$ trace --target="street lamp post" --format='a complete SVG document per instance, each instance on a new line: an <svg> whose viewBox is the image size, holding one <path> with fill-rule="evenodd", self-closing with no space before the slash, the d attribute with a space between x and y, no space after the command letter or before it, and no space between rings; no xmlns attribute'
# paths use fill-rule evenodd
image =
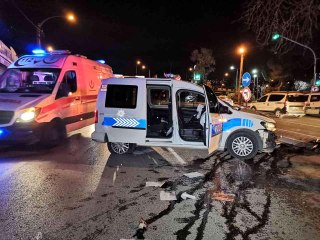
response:
<svg viewBox="0 0 320 240"><path fill-rule="evenodd" d="M240 60L240 71L239 75L238 88L238 104L240 104L241 98L240 90L241 82L242 75L243 71L243 67L244 57L245 49L244 47L240 47L238 50L239 53L241 57Z"/></svg>
<svg viewBox="0 0 320 240"><path fill-rule="evenodd" d="M276 40L280 38L281 38L294 43L311 51L313 55L314 59L314 63L313 80L313 84L311 85L315 85L316 77L316 70L317 58L315 53L314 50L309 47L310 46L305 45L293 40L283 36L277 33L276 33L272 36L272 40Z"/></svg>
<svg viewBox="0 0 320 240"><path fill-rule="evenodd" d="M37 44L40 49L41 47L41 34L43 30L42 29L43 25L49 20L56 18L67 18L68 21L74 22L75 20L75 16L72 14L68 14L67 16L63 16L59 15L60 16L55 16L49 17L45 19L41 22L37 24L37 29L36 27L37 33Z"/></svg>
<svg viewBox="0 0 320 240"><path fill-rule="evenodd" d="M233 67L235 66L230 66L230 70L235 70L236 68L236 72L235 85L235 92L236 92L238 88L237 87L238 83L237 85L238 81L238 70L240 69Z"/></svg>
<svg viewBox="0 0 320 240"><path fill-rule="evenodd" d="M138 59L136 62L136 77L137 75L138 69L138 65L142 64L141 63L140 59L139 61Z"/></svg>

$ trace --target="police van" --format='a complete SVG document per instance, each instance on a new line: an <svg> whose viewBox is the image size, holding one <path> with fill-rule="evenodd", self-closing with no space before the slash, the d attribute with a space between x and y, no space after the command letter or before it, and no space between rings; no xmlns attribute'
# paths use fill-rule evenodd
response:
<svg viewBox="0 0 320 240"><path fill-rule="evenodd" d="M98 96L95 130L92 134L92 140L108 144L108 148L111 153L122 154L133 152L136 145L146 146L181 147L195 149L208 149L209 154L218 149L226 150L233 156L243 159L251 158L259 152L266 151L272 144L267 143L274 130L274 120L244 113L236 110L219 100L211 89L205 86L201 87L187 82L170 79L128 78L111 78L103 80Z"/></svg>
<svg viewBox="0 0 320 240"><path fill-rule="evenodd" d="M48 53L23 56L9 66L7 70L0 76L0 143L31 143L39 140L43 143L50 145L55 145L69 132L94 123L94 114L96 103L97 94L101 85L101 80L112 76L112 70L110 66L86 58L80 55L72 55L67 51L56 51Z"/></svg>

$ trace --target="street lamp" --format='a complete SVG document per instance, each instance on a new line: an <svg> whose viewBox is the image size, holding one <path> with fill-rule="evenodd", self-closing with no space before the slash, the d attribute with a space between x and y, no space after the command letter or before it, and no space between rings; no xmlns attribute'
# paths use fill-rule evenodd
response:
<svg viewBox="0 0 320 240"><path fill-rule="evenodd" d="M146 69L146 66L144 65L143 64L141 68L144 70ZM149 76L150 79L150 74L151 76L150 71L150 67L148 70Z"/></svg>
<svg viewBox="0 0 320 240"><path fill-rule="evenodd" d="M230 65L230 70L236 70L235 86L235 93L237 91L237 87L238 77L238 70L240 69L236 68L234 68L236 67L232 65L231 67Z"/></svg>
<svg viewBox="0 0 320 240"><path fill-rule="evenodd" d="M258 86L259 86L257 77L258 75L257 76L258 70L256 69L254 69L250 72L252 72L254 78L253 85L254 83L253 91L253 95L257 97L258 95Z"/></svg>
<svg viewBox="0 0 320 240"><path fill-rule="evenodd" d="M50 45L47 46L47 51L50 52L52 52L54 50L52 46Z"/></svg>
<svg viewBox="0 0 320 240"><path fill-rule="evenodd" d="M139 64L140 66L141 62L142 61L138 60L136 62L136 75L137 77L138 66Z"/></svg>
<svg viewBox="0 0 320 240"><path fill-rule="evenodd" d="M229 76L229 73L225 73L224 76L227 77Z"/></svg>
<svg viewBox="0 0 320 240"><path fill-rule="evenodd" d="M241 95L240 91L241 81L243 70L244 55L246 51L247 50L243 47L239 47L238 50L239 55L240 53L240 71L239 75L238 88L238 102L240 105Z"/></svg>
<svg viewBox="0 0 320 240"><path fill-rule="evenodd" d="M294 43L311 51L313 55L314 59L314 68L313 81L313 85L315 84L316 80L316 70L317 58L315 53L314 50L309 47L310 46L305 45L293 40L283 36L278 33L274 33L276 34L273 34L272 39L274 41L279 40L277 39L281 38Z"/></svg>
<svg viewBox="0 0 320 240"><path fill-rule="evenodd" d="M43 32L42 28L44 24L45 23L49 20L56 18L65 18L70 22L75 22L76 19L75 18L74 14L70 13L65 16L60 16L62 15L49 17L45 19L41 22L37 24L37 44L40 49L41 47L41 33Z"/></svg>

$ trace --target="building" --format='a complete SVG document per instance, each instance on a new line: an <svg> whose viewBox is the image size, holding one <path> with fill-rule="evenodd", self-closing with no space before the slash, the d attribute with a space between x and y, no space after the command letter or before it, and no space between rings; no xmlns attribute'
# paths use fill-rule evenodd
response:
<svg viewBox="0 0 320 240"><path fill-rule="evenodd" d="M18 58L16 53L12 47L7 47L0 39L0 74L5 71L6 68L14 61Z"/></svg>

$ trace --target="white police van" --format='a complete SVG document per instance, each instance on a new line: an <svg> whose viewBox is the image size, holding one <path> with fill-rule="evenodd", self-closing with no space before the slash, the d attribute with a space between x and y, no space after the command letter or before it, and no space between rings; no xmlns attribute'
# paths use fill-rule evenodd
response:
<svg viewBox="0 0 320 240"><path fill-rule="evenodd" d="M268 144L266 142L270 133L268 129L274 120L257 118L257 115L249 115L232 109L224 103L219 101L212 90L207 87L201 87L187 82L168 79L128 78L110 78L102 81L102 85L98 95L95 130L92 134L92 139L99 142L107 142L110 153L122 154L132 152L136 145L170 147L180 147L196 149L208 149L209 153L219 149L228 151L231 155L243 159L251 158L259 151L266 149ZM226 130L222 135L223 125Z"/></svg>

